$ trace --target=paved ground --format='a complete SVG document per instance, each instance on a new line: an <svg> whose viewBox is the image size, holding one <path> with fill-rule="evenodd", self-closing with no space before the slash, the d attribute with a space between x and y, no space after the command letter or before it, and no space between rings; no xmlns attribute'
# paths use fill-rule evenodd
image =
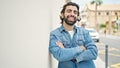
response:
<svg viewBox="0 0 120 68"><path fill-rule="evenodd" d="M96 68L105 68L105 62L101 60L101 58L99 56L99 54L96 60L94 60L94 62L96 66ZM101 43L96 43L96 44L98 48L98 53L99 51L99 46L103 45L102 46L105 44ZM109 67L108 66L108 68L109 68Z"/></svg>
<svg viewBox="0 0 120 68"><path fill-rule="evenodd" d="M96 66L96 68L105 68L105 62L103 62L98 56L97 60L94 61Z"/></svg>

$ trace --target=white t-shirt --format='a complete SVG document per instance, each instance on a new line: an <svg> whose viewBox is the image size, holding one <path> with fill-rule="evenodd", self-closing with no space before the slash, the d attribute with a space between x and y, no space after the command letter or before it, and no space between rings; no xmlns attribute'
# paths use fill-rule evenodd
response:
<svg viewBox="0 0 120 68"><path fill-rule="evenodd" d="M74 30L70 31L68 31L71 37L72 40L74 34Z"/></svg>

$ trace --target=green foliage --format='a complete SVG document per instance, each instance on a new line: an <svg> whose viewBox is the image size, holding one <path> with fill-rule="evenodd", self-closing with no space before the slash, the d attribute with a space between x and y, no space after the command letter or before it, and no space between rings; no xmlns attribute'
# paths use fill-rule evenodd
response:
<svg viewBox="0 0 120 68"><path fill-rule="evenodd" d="M113 28L113 32L116 33L118 29L118 25L116 24L114 24L112 28Z"/></svg>
<svg viewBox="0 0 120 68"><path fill-rule="evenodd" d="M101 0L92 0L91 3L91 4L95 4L100 5L104 2Z"/></svg>
<svg viewBox="0 0 120 68"><path fill-rule="evenodd" d="M100 24L100 28L105 28L107 26L104 24Z"/></svg>
<svg viewBox="0 0 120 68"><path fill-rule="evenodd" d="M115 29L118 29L118 26L116 25L115 24L113 28Z"/></svg>

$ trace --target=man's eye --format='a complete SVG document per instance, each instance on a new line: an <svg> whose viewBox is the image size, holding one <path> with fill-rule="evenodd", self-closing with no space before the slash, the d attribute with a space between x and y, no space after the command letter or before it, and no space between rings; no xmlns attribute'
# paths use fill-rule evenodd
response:
<svg viewBox="0 0 120 68"><path fill-rule="evenodd" d="M78 14L78 11L74 11L74 14Z"/></svg>
<svg viewBox="0 0 120 68"><path fill-rule="evenodd" d="M72 10L67 10L68 13L72 12Z"/></svg>
<svg viewBox="0 0 120 68"><path fill-rule="evenodd" d="M68 13L74 12L72 13L77 14L78 14L78 11L69 9L65 11Z"/></svg>

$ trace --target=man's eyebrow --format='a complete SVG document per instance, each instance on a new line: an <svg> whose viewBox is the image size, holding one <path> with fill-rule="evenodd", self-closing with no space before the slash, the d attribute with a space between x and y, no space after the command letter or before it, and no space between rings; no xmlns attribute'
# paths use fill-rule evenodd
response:
<svg viewBox="0 0 120 68"><path fill-rule="evenodd" d="M67 10L78 11L78 10L67 9Z"/></svg>

